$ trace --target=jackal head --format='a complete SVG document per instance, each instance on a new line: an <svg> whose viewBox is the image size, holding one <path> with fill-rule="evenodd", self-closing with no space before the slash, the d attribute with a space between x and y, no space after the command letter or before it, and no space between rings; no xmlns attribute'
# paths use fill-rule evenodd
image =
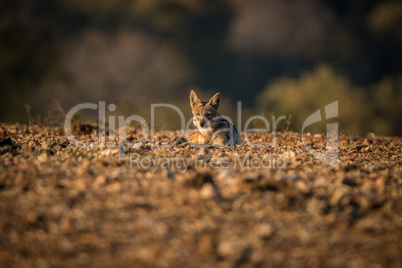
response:
<svg viewBox="0 0 402 268"><path fill-rule="evenodd" d="M209 129L214 129L218 125L219 117L218 109L221 101L221 97L220 93L216 93L208 102L201 101L197 94L192 90L190 94L190 103L192 108L193 118L193 122L196 127L200 130L206 131Z"/></svg>

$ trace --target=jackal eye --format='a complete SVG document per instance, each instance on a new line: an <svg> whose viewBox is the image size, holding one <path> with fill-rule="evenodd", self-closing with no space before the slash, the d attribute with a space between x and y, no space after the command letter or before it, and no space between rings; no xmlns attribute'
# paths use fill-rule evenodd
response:
<svg viewBox="0 0 402 268"><path fill-rule="evenodd" d="M206 114L206 117L211 117L213 115L211 114Z"/></svg>

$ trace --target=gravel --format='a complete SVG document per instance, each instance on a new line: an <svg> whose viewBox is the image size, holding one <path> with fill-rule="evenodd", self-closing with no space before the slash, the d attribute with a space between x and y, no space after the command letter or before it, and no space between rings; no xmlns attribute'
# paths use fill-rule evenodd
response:
<svg viewBox="0 0 402 268"><path fill-rule="evenodd" d="M98 138L94 125L81 125L74 128L74 134L84 143L84 149L73 146L58 128L45 128L0 124L0 267L7 267L189 267L402 267L402 192L402 139L397 137L381 137L373 135L358 138L340 134L338 166L332 167L318 160L305 150L300 134L292 132L277 133L275 147L270 133L252 133L247 137L257 144L231 148L195 148L179 145L165 147L179 136L179 131L156 131L156 146L140 141L142 133L135 131L127 132L127 140L133 141L133 145L124 148L123 160L119 160L123 151L118 146L101 148L89 145ZM308 133L303 137L306 143L322 153L325 148L325 134L314 135Z"/></svg>

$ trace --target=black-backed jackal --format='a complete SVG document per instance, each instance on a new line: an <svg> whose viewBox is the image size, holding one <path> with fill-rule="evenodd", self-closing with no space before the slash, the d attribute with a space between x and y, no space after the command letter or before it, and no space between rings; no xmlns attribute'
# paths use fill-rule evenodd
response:
<svg viewBox="0 0 402 268"><path fill-rule="evenodd" d="M190 103L192 108L193 118L193 122L199 131L190 137L190 143L199 144L208 144L214 146L233 146L241 144L241 137L239 132L235 126L224 118L217 112L221 101L221 97L220 93L216 93L208 102L202 102L193 89L190 94Z"/></svg>

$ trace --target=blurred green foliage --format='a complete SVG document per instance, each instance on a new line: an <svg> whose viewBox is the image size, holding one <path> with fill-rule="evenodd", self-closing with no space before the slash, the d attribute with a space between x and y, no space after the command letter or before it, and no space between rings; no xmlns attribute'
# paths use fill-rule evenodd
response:
<svg viewBox="0 0 402 268"><path fill-rule="evenodd" d="M371 13L368 18L368 22L371 29L375 33L381 36L388 36L395 39L400 42L402 42L402 3L399 1L387 1L378 5Z"/></svg>
<svg viewBox="0 0 402 268"><path fill-rule="evenodd" d="M323 109L324 106L338 100L339 102L339 122L342 130L351 134L361 134L370 129L366 126L364 127L359 123L366 121L368 114L368 96L365 95L363 90L352 85L348 78L338 75L328 66L320 66L311 72L303 73L298 79L284 78L269 84L259 96L257 99L259 110L272 111L278 116L283 115L292 115L291 128L296 131L301 131L304 120L305 120L318 109ZM326 132L320 123L318 126L309 127L308 131L317 131Z"/></svg>
<svg viewBox="0 0 402 268"><path fill-rule="evenodd" d="M285 78L278 79L277 81L269 84L256 99L258 104L256 111L272 112L277 118L282 115L292 115L291 120L291 129L300 132L303 124L306 119L317 110L321 109L321 112L325 106L335 101L339 101L338 106L339 116L336 120L340 125L340 130L350 134L356 134L363 135L371 131L377 134L384 135L400 131L402 124L398 119L402 110L402 76L384 79L367 90L367 89L353 85L347 77L338 74L330 67L322 64L312 71L304 73L297 79ZM313 125L305 130L316 132L325 132L325 127L326 121Z"/></svg>
<svg viewBox="0 0 402 268"><path fill-rule="evenodd" d="M395 77L390 77L383 79L377 84L373 86L369 92L371 100L368 104L371 118L367 121L371 123L371 129L376 133L383 135L388 135L391 133L401 133L402 129L402 122L401 118L402 110L402 74Z"/></svg>
<svg viewBox="0 0 402 268"><path fill-rule="evenodd" d="M399 121L400 101L400 82L402 55L402 4L398 1L354 0L312 0L300 1L260 0L244 1L234 0L36 0L2 0L0 6L0 90L6 101L0 107L0 121L21 121L27 123L28 118L24 106L29 103L32 115L48 110L54 103L61 115L77 103L102 101L117 104L116 113L128 115L136 113L148 116L151 103L170 102L187 111L189 88L196 88L206 97L219 90L224 98L223 113L234 116L234 101L241 100L247 114L276 113L285 112L292 113L292 127L296 130L308 112L325 106L328 101L339 98L341 131L362 134L370 130L385 135L400 135L402 131ZM168 120L162 125L177 127L172 118L166 114Z"/></svg>

